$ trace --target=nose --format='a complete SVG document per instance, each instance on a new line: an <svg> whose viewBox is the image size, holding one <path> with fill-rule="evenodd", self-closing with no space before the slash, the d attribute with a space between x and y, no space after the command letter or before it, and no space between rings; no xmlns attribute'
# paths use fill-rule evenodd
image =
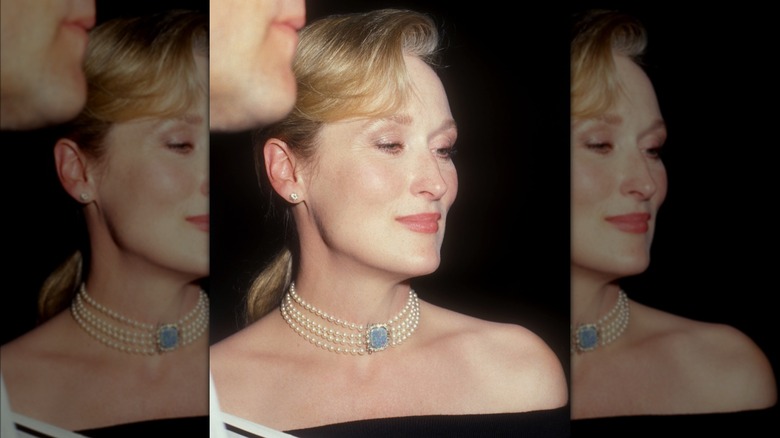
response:
<svg viewBox="0 0 780 438"><path fill-rule="evenodd" d="M447 192L449 187L442 171L440 158L437 157L432 153L426 149L417 159L417 163L415 167L414 182L412 186L412 191L417 195L421 195L433 200L437 200L443 197Z"/></svg>
<svg viewBox="0 0 780 438"><path fill-rule="evenodd" d="M626 159L625 171L622 184L621 191L625 194L640 200L648 200L658 191L658 181L656 181L656 176L652 170L654 163L650 161L651 159L647 158L642 151L638 150L632 153Z"/></svg>

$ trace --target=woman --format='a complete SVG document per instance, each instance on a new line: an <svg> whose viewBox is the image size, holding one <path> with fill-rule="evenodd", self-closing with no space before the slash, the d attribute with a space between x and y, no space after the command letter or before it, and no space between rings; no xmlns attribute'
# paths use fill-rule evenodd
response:
<svg viewBox="0 0 780 438"><path fill-rule="evenodd" d="M478 320L421 301L409 283L412 278L432 273L438 266L447 213L456 196L458 181L452 158L457 131L444 89L432 67L438 47L437 29L427 16L403 10L380 10L366 13L331 16L314 22L302 30L294 68L299 89L295 109L286 119L260 132L255 146L278 207L288 215L289 239L288 245L253 284L246 304L251 325L212 347L211 366L219 402L231 427L257 432L258 424L297 435L410 434L467 430L494 436L502 431L513 437L520 430L538 428L553 434L569 430L564 409L566 394L563 374L557 358L539 338L522 327Z"/></svg>
<svg viewBox="0 0 780 438"><path fill-rule="evenodd" d="M2 347L3 378L19 429L57 430L56 435L72 429L86 436L166 430L206 434L207 393L208 299L199 282L208 275L208 143L207 100L208 51L207 16L196 12L172 11L143 17L109 20L92 31L85 66L89 89L86 107L53 148L61 187L81 206L89 241L46 280L38 300L42 325Z"/></svg>
<svg viewBox="0 0 780 438"><path fill-rule="evenodd" d="M646 270L658 211L666 196L667 174L659 153L666 140L667 131L652 84L639 63L646 44L644 28L633 18L617 12L597 11L584 14L576 23L572 44L572 253L572 418L686 414L741 411L768 407L776 402L775 382L770 364L764 354L747 336L729 326L694 321L657 310L629 299L620 286L623 279Z"/></svg>

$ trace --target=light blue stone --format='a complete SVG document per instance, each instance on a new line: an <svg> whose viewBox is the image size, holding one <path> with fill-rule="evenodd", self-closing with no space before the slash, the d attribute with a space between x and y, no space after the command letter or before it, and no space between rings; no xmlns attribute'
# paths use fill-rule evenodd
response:
<svg viewBox="0 0 780 438"><path fill-rule="evenodd" d="M159 346L162 351L169 351L174 349L178 346L179 340L179 335L178 328L174 325L166 325L159 328L158 333L158 342Z"/></svg>
<svg viewBox="0 0 780 438"><path fill-rule="evenodd" d="M595 325L590 324L579 327L577 331L577 340L579 349L585 351L591 350L597 347L599 339L598 331Z"/></svg>
<svg viewBox="0 0 780 438"><path fill-rule="evenodd" d="M381 350L387 347L388 343L388 331L386 327L382 326L376 326L370 328L368 334L369 345L369 349L376 351Z"/></svg>

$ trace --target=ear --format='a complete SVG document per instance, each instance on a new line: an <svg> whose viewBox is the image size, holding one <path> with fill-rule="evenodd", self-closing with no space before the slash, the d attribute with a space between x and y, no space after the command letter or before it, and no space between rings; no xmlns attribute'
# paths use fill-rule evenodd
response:
<svg viewBox="0 0 780 438"><path fill-rule="evenodd" d="M285 141L274 138L266 140L263 150L265 165L265 169L271 185L274 189L281 197L289 202L296 203L302 201L304 196L303 187L296 174L296 158Z"/></svg>
<svg viewBox="0 0 780 438"><path fill-rule="evenodd" d="M77 143L69 139L61 138L55 144L54 149L55 163L60 182L67 193L77 201L84 204L91 202L94 198L94 189L91 180L88 176L86 164L86 158L80 149Z"/></svg>

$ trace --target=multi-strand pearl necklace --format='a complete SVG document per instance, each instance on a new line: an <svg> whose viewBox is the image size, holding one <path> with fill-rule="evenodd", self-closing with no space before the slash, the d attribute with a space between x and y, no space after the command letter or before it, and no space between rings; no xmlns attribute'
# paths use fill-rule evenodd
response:
<svg viewBox="0 0 780 438"><path fill-rule="evenodd" d="M158 325L140 322L126 317L100 304L87 294L84 283L71 304L71 311L77 323L89 334L102 343L110 347L127 353L152 355L175 350L191 343L205 333L208 326L209 303L207 295L201 289L198 301L194 308L176 323Z"/></svg>
<svg viewBox="0 0 780 438"><path fill-rule="evenodd" d="M358 355L380 351L390 346L397 346L407 339L415 331L419 324L419 302L415 291L410 288L408 300L401 312L385 323L370 324L364 325L351 323L328 314L308 303L296 294L294 283L292 283L280 306L282 317L293 330L312 344L331 352ZM322 323L310 318L308 314L315 315Z"/></svg>
<svg viewBox="0 0 780 438"><path fill-rule="evenodd" d="M619 290L618 298L614 307L594 324L582 324L572 331L571 348L572 353L580 353L593 350L600 346L604 346L614 342L617 338L621 336L628 326L630 316L629 305L629 301L624 291Z"/></svg>

